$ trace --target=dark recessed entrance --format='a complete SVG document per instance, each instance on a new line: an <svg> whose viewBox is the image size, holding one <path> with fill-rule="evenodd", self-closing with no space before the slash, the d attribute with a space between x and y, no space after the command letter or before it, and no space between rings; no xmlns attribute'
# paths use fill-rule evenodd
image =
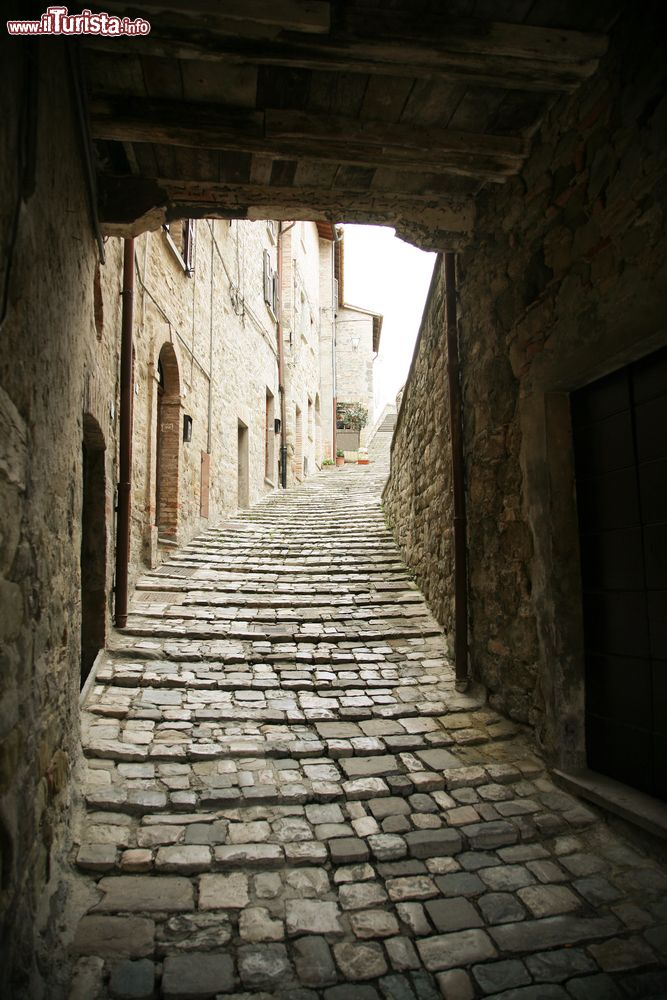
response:
<svg viewBox="0 0 667 1000"><path fill-rule="evenodd" d="M575 392L571 399L575 454L584 613L587 754L589 767L653 795L667 800L667 348Z"/></svg>
<svg viewBox="0 0 667 1000"><path fill-rule="evenodd" d="M106 526L105 447L104 436L96 420L89 414L85 414L83 421L83 477L81 555L81 687L88 676L98 653L105 643L106 609Z"/></svg>

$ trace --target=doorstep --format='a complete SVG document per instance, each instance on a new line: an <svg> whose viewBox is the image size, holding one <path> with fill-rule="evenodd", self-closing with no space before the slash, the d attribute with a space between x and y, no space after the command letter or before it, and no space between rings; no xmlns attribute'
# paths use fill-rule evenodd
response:
<svg viewBox="0 0 667 1000"><path fill-rule="evenodd" d="M571 772L556 769L551 772L556 780L570 791L581 796L587 800L662 839L667 841L667 803L646 794L600 773L587 769Z"/></svg>

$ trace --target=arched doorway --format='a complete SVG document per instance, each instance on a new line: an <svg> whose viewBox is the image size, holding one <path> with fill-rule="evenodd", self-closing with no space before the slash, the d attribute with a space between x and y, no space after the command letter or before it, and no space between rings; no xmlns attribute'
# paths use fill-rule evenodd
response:
<svg viewBox="0 0 667 1000"><path fill-rule="evenodd" d="M90 414L85 414L83 420L82 456L83 460L83 481L81 551L80 563L81 573L81 687L85 683L99 650L104 647L106 630L106 548L107 544L106 525L105 440L99 424Z"/></svg>
<svg viewBox="0 0 667 1000"><path fill-rule="evenodd" d="M158 361L158 399L156 455L156 522L159 537L174 541L177 537L179 504L180 432L181 402L180 379L177 359L172 343L164 343L161 349Z"/></svg>

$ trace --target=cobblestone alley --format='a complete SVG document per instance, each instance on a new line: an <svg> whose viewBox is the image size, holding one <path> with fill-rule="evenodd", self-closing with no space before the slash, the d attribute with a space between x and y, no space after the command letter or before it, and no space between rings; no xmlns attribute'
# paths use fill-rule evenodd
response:
<svg viewBox="0 0 667 1000"><path fill-rule="evenodd" d="M444 637L411 579L383 522L380 495L387 471L388 434L380 434L371 465L324 471L299 489L270 498L191 544L140 582L125 633L115 633L83 712L86 813L74 858L91 905L75 930L72 1000L120 998L299 1000L466 1000L473 997L536 1000L667 996L667 874L610 829L603 817L552 784L525 731L486 708L481 696L456 693Z"/></svg>

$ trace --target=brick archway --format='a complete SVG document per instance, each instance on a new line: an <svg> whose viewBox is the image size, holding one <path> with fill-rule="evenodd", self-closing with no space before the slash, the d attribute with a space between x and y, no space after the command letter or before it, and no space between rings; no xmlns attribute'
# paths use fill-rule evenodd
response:
<svg viewBox="0 0 667 1000"><path fill-rule="evenodd" d="M173 541L177 541L179 505L181 397L178 361L173 345L167 342L162 345L158 360L158 388L156 459L156 522L159 537Z"/></svg>
<svg viewBox="0 0 667 1000"><path fill-rule="evenodd" d="M82 462L83 468L81 552L80 556L81 576L81 687L88 676L98 653L105 645L106 627L106 517L105 438L99 424L93 416L86 412L83 419Z"/></svg>

